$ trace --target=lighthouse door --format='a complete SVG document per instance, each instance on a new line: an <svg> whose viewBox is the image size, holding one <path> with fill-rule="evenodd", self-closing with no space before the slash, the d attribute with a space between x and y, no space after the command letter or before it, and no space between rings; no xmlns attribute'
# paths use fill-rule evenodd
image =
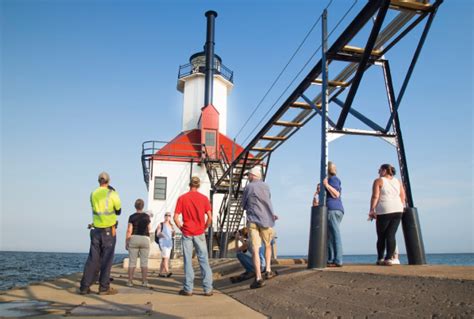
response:
<svg viewBox="0 0 474 319"><path fill-rule="evenodd" d="M216 138L217 134L216 130L206 130L204 131L205 135L205 145L209 158L217 159L218 158L217 153L217 142Z"/></svg>

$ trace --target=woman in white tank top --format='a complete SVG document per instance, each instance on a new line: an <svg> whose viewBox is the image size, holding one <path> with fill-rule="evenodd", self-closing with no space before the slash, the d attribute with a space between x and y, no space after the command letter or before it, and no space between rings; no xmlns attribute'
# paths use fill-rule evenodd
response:
<svg viewBox="0 0 474 319"><path fill-rule="evenodd" d="M379 177L374 181L373 185L369 216L370 219L376 219L377 237L377 247L378 257L377 264L384 265L392 265L391 261L394 256L396 244L395 235L400 223L405 204L405 192L402 183L394 177L395 173L395 168L389 164L382 164L379 170ZM385 247L387 249L387 253L384 258Z"/></svg>

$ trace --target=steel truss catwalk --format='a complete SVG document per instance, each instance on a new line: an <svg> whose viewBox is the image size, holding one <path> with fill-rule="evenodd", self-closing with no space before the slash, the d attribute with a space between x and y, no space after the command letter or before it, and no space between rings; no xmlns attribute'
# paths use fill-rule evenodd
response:
<svg viewBox="0 0 474 319"><path fill-rule="evenodd" d="M322 58L310 71L275 113L236 158L225 165L216 179L215 175L211 183L215 192L227 193L228 200L239 198L244 184L245 171L260 164L264 178L267 172L271 154L316 115L322 115L327 123L322 142L322 148L327 147L328 142L340 136L349 134L375 136L385 139L396 147L399 159L402 179L406 188L408 208L414 208L398 110L429 30L438 8L444 0L438 0L432 4L391 0L369 0L352 21L335 41L329 49L324 50ZM389 117L386 123L378 124L354 108L353 101L358 92L364 74L372 65L382 68L389 105ZM394 92L389 60L384 56L424 20L425 24L398 96ZM407 251L410 264L421 264L425 263L421 234L418 230L415 238L407 238L406 228L419 227L416 212L409 222L417 225L408 225L404 218L403 224L405 236L410 242L418 242L418 253L410 253L414 248L407 244ZM346 62L347 66L336 76L332 79L325 78L325 73L333 61ZM365 46L361 48L352 46L350 42L365 28L371 28ZM370 130L351 129L344 127L349 114L367 126ZM334 120L328 117L324 104L332 104L341 108L338 118ZM323 85L322 93L312 97L310 88L315 85ZM326 176L327 151L321 164L321 180ZM391 10L395 10L398 14L386 14ZM323 47L327 39L327 35L323 35ZM342 92L347 92L345 99L341 99ZM221 217L222 224L226 224L226 217Z"/></svg>

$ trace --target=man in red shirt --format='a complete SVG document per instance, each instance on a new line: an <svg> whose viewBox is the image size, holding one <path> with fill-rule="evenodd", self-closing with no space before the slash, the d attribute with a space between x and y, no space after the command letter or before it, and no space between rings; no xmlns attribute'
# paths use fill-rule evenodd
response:
<svg viewBox="0 0 474 319"><path fill-rule="evenodd" d="M209 265L205 234L206 228L210 227L212 223L212 211L209 199L198 191L200 184L200 178L193 176L189 185L190 191L180 196L177 201L174 217L174 221L176 225L181 231L183 235L182 241L183 245L184 265L184 269L185 279L183 284L183 288L178 294L188 296L192 296L193 291L194 273L192 265L192 257L193 247L195 248L201 271L203 288L205 296L213 296L212 277L212 271ZM178 218L182 215L182 221Z"/></svg>

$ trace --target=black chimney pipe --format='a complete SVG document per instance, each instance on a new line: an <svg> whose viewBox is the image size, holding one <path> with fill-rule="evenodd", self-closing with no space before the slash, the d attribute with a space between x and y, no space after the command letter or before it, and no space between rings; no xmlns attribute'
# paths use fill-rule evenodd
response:
<svg viewBox="0 0 474 319"><path fill-rule="evenodd" d="M217 16L217 12L211 10L206 12L205 15L207 18L207 27L206 42L204 47L205 53L206 62L205 69L205 95L204 106L212 104L213 100L213 86L214 64L214 31L215 19Z"/></svg>

